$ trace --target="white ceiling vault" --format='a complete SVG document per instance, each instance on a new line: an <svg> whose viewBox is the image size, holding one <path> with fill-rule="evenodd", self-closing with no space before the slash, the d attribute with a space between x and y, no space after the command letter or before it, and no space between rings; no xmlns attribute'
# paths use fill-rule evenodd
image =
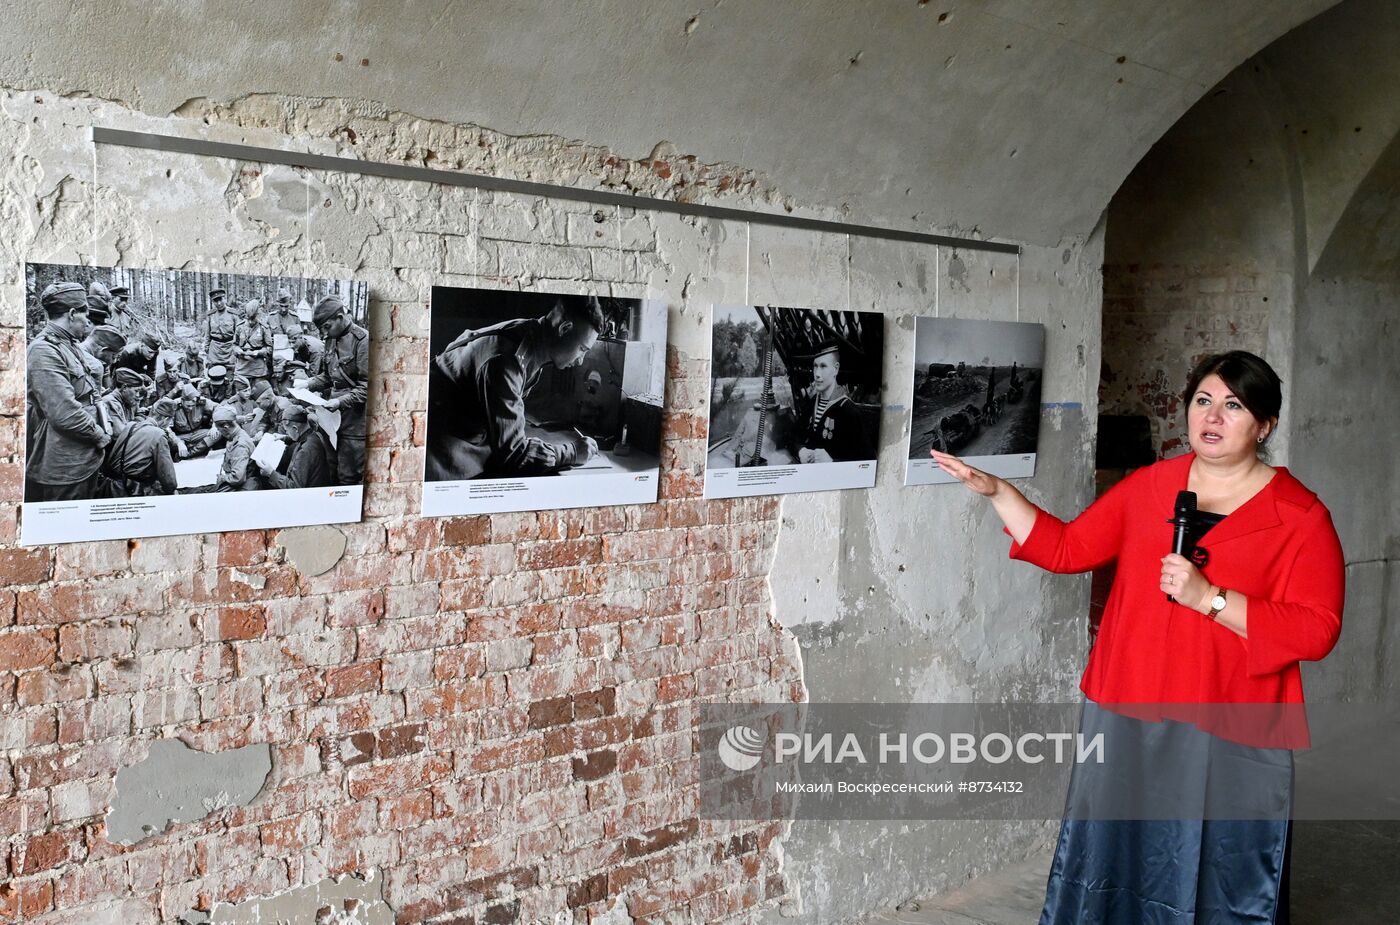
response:
<svg viewBox="0 0 1400 925"><path fill-rule="evenodd" d="M7 5L7 26L0 38L0 84L115 99L151 113L170 113L191 97L226 102L254 93L362 99L423 117L470 123L513 135L546 134L608 147L626 158L642 158L664 141L677 153L754 169L801 202L844 211L851 220L1043 243L1089 232L1122 180L1159 136L1229 70L1336 0L866 0L653 0L496 0L388 3L371 0L272 3L171 0L18 0Z"/></svg>

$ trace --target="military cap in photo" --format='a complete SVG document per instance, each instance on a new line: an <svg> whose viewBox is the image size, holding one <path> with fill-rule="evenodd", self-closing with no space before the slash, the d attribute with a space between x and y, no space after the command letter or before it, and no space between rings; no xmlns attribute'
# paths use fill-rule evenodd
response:
<svg viewBox="0 0 1400 925"><path fill-rule="evenodd" d="M234 380L235 389L240 390L245 389L250 387L250 381L247 377L239 375L235 375Z"/></svg>
<svg viewBox="0 0 1400 925"><path fill-rule="evenodd" d="M112 326L103 324L95 327L90 335L99 346L111 350L117 350L124 346L126 342L122 333Z"/></svg>
<svg viewBox="0 0 1400 925"><path fill-rule="evenodd" d="M221 298L226 295L226 289L219 287L209 290L209 297L212 299Z"/></svg>
<svg viewBox="0 0 1400 925"><path fill-rule="evenodd" d="M829 354L834 354L839 361L841 358L841 345L839 341L833 340L827 340L818 345L810 356L810 359L814 361L819 357Z"/></svg>
<svg viewBox="0 0 1400 925"><path fill-rule="evenodd" d="M161 339L156 333L149 331L144 331L141 336L141 340L150 347L157 349L161 348Z"/></svg>
<svg viewBox="0 0 1400 925"><path fill-rule="evenodd" d="M314 308L313 315L313 323L318 325L343 311L346 307L344 301L337 296L330 295L321 299Z"/></svg>
<svg viewBox="0 0 1400 925"><path fill-rule="evenodd" d="M80 284L73 282L61 282L52 284L45 288L40 297L41 306L47 310L53 311L60 309L69 311L86 307L88 303L86 289Z"/></svg>
<svg viewBox="0 0 1400 925"><path fill-rule="evenodd" d="M309 421L309 415L305 406L294 403L282 413L282 419L287 422L296 422L305 423Z"/></svg>
<svg viewBox="0 0 1400 925"><path fill-rule="evenodd" d="M90 283L88 290L88 296L90 300L95 301L104 306L110 303L111 293L104 284L95 280Z"/></svg>
<svg viewBox="0 0 1400 925"><path fill-rule="evenodd" d="M113 381L115 386L119 388L138 386L143 384L144 377L139 373L129 368L123 367L119 367L113 371Z"/></svg>
<svg viewBox="0 0 1400 925"><path fill-rule="evenodd" d="M178 407L176 402L172 399L168 397L162 397L154 403L151 409L151 415L157 417L169 417L173 416Z"/></svg>
<svg viewBox="0 0 1400 925"><path fill-rule="evenodd" d="M216 383L223 382L227 375L227 371L226 367L220 364L216 364L207 368L206 375L209 380Z"/></svg>
<svg viewBox="0 0 1400 925"><path fill-rule="evenodd" d="M292 296L289 290L285 288L279 288L275 300L277 304L290 304L292 300Z"/></svg>
<svg viewBox="0 0 1400 925"><path fill-rule="evenodd" d="M262 301L255 297L254 298L250 298L241 303L241 307L245 309L250 306L255 306L260 310L262 307Z"/></svg>
<svg viewBox="0 0 1400 925"><path fill-rule="evenodd" d="M127 297L130 293L129 287L120 284L108 288L109 293L113 296L118 296Z"/></svg>
<svg viewBox="0 0 1400 925"><path fill-rule="evenodd" d="M233 408L226 404L220 404L214 410L212 416L212 421L216 424L222 422L236 422L237 417Z"/></svg>

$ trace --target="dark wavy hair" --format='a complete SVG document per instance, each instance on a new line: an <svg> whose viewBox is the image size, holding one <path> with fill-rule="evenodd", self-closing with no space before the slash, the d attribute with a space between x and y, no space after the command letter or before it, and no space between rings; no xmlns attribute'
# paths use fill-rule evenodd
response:
<svg viewBox="0 0 1400 925"><path fill-rule="evenodd" d="M598 298L592 295L582 298L574 296L557 298L552 310L560 320L567 320L575 324L589 327L600 334L606 329L606 317Z"/></svg>
<svg viewBox="0 0 1400 925"><path fill-rule="evenodd" d="M1272 367L1262 358L1247 351L1235 350L1224 353L1209 355L1202 359L1191 371L1183 395L1185 406L1189 409L1191 400L1203 379L1213 374L1218 376L1258 422L1276 424L1282 405L1282 381Z"/></svg>

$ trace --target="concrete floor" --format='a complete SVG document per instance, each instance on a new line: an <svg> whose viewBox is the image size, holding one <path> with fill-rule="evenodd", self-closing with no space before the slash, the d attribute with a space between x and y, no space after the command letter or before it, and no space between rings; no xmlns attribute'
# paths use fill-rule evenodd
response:
<svg viewBox="0 0 1400 925"><path fill-rule="evenodd" d="M1293 925L1392 925L1400 920L1400 822L1295 822L1294 830L1291 897ZM865 925L1035 925L1041 912L1050 860L1048 853L978 879L954 892L904 904L903 909L865 919Z"/></svg>

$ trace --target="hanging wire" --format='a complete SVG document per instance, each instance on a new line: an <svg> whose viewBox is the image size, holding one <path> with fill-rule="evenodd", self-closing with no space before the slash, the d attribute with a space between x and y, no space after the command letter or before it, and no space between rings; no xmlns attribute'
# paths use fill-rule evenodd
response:
<svg viewBox="0 0 1400 925"><path fill-rule="evenodd" d="M744 305L751 305L750 295L751 257L751 223L747 222L745 224L746 237L745 244L745 268Z"/></svg>
<svg viewBox="0 0 1400 925"><path fill-rule="evenodd" d="M1021 256L1019 252L1016 255L1015 303L1016 322L1020 321L1020 294L1021 272Z"/></svg>
<svg viewBox="0 0 1400 925"><path fill-rule="evenodd" d="M934 245L935 292L934 308L935 312L934 317L939 318L939 309L941 286L941 260L940 249L938 245Z"/></svg>
<svg viewBox="0 0 1400 925"><path fill-rule="evenodd" d="M479 210L480 188L474 188L469 215L469 258L470 276L474 279L479 279L481 275L477 271L479 248Z"/></svg>
<svg viewBox="0 0 1400 925"><path fill-rule="evenodd" d="M306 198L305 205L304 239L303 256L303 277L312 278L312 257L311 253L312 215L311 199L312 195L310 171L303 171Z"/></svg>
<svg viewBox="0 0 1400 925"><path fill-rule="evenodd" d="M92 162L92 183L90 200L91 236L91 266L97 267L98 233L98 184L99 180L98 145L94 144Z"/></svg>
<svg viewBox="0 0 1400 925"><path fill-rule="evenodd" d="M846 262L845 266L846 286L846 311L851 311L851 272L852 250L851 236L849 232L846 235Z"/></svg>

